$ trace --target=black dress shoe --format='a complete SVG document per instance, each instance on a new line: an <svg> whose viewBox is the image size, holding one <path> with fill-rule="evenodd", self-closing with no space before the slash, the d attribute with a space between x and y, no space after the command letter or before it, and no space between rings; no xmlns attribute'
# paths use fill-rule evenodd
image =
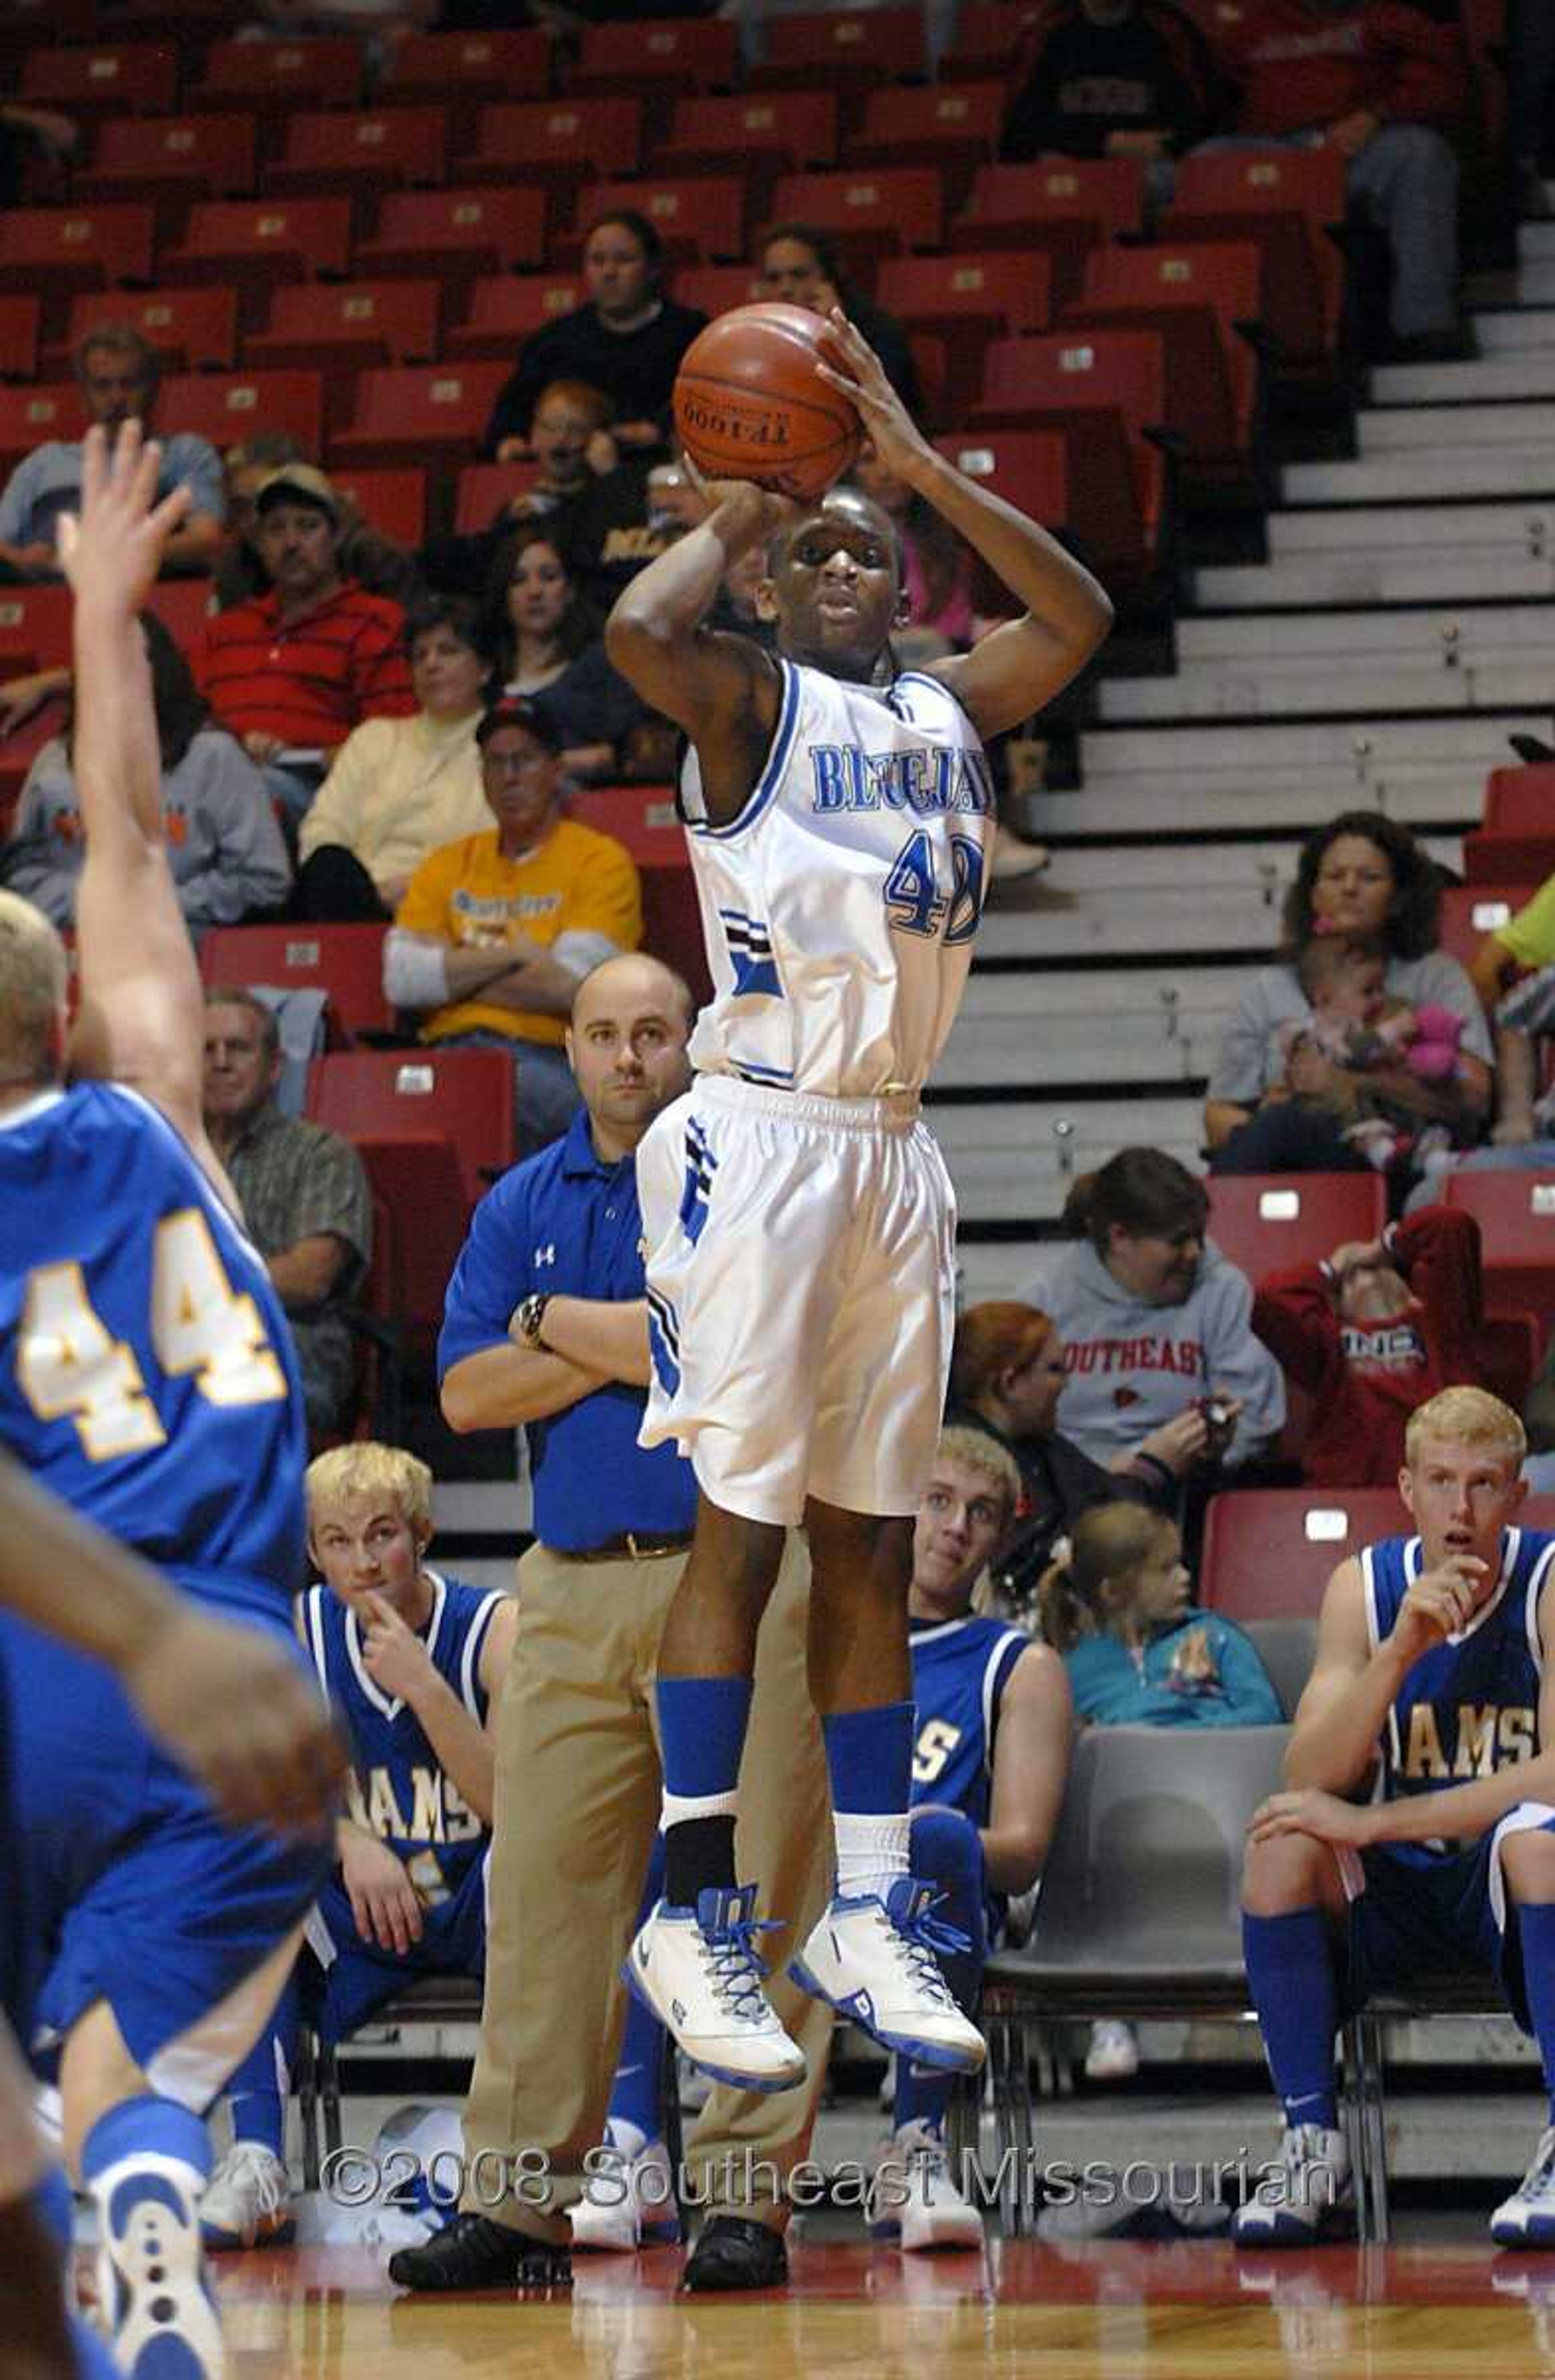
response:
<svg viewBox="0 0 1555 2380"><path fill-rule="evenodd" d="M419 2291L467 2291L499 2288L537 2289L569 2288L572 2280L570 2250L543 2243L481 2216L461 2213L422 2244L399 2250L389 2259L388 2277L400 2287Z"/></svg>
<svg viewBox="0 0 1555 2380"><path fill-rule="evenodd" d="M784 2239L778 2231L756 2220L718 2215L706 2221L695 2250L685 2266L681 2286L684 2291L705 2292L773 2289L786 2285L789 2266Z"/></svg>

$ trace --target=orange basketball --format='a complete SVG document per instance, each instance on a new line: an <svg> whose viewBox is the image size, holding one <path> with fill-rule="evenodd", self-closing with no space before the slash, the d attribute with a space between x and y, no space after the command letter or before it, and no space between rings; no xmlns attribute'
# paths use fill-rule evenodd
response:
<svg viewBox="0 0 1555 2380"><path fill-rule="evenodd" d="M802 502L818 498L852 466L862 442L861 423L852 404L820 377L816 365L827 330L822 318L796 306L762 301L734 310L713 320L696 338L682 359L674 392L674 417L682 446L709 478L749 480Z"/></svg>

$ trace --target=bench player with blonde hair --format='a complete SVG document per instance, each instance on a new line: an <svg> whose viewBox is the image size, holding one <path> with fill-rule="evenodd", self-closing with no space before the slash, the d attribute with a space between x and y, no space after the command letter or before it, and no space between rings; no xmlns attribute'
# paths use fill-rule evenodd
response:
<svg viewBox="0 0 1555 2380"><path fill-rule="evenodd" d="M1410 1417L1399 1488L1416 1532L1374 1543L1340 1565L1325 1592L1316 1664L1294 1717L1283 1791L1266 1802L1251 1828L1243 1886L1247 1973L1285 2123L1278 2166L1234 2219L1242 2245L1303 2245L1346 2216L1350 2165L1336 2113L1332 2037L1341 2015L1377 1990L1412 1987L1422 1976L1491 1972L1519 2023L1538 2041L1551 2115L1524 2182L1493 2214L1491 2233L1501 2245L1555 2248L1555 1594L1549 1587L1555 1536L1517 1524L1525 1440L1517 1415L1482 1389L1454 1386L1427 1401Z"/></svg>

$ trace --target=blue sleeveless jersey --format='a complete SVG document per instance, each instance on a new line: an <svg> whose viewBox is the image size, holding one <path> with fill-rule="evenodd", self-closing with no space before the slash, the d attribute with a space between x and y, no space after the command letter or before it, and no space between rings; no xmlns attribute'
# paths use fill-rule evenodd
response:
<svg viewBox="0 0 1555 2380"><path fill-rule="evenodd" d="M981 1829L989 1820L995 1732L1002 1696L1015 1664L1034 1640L999 1619L970 1615L943 1622L911 1622L911 1659L917 1716L911 1800L914 1805L931 1803L954 1806Z"/></svg>
<svg viewBox="0 0 1555 2380"><path fill-rule="evenodd" d="M123 1086L92 1083L48 1092L0 1121L0 1436L45 1486L112 1535L165 1568L189 1588L284 1621L302 1572L305 1423L289 1331L262 1261L171 1125L152 1104Z"/></svg>
<svg viewBox="0 0 1555 2380"><path fill-rule="evenodd" d="M415 1713L375 1683L366 1668L357 1618L327 1586L315 1584L302 1598L304 1637L326 1692L344 1715L353 1753L346 1814L401 1857L424 1903L432 1908L454 1894L487 1848L487 1830L443 1769ZM437 1672L478 1723L485 1724L488 1699L480 1682L479 1665L489 1625L504 1597L431 1573L434 1607L421 1638Z"/></svg>
<svg viewBox="0 0 1555 2380"><path fill-rule="evenodd" d="M1539 1604L1555 1554L1555 1535L1513 1527L1503 1532L1501 1569L1496 1588L1464 1630L1431 1647L1409 1670L1384 1723L1379 1798L1390 1799L1436 1791L1493 1773L1537 1753L1540 1682ZM1407 1589L1422 1570L1421 1540L1401 1536L1365 1548L1360 1555L1368 1629L1374 1648L1390 1633ZM1427 1846L1394 1845L1391 1851L1434 1856Z"/></svg>

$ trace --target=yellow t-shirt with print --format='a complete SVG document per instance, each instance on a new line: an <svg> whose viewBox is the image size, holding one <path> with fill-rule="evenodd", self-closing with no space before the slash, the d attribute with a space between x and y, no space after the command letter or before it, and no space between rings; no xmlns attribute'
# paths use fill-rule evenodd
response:
<svg viewBox="0 0 1555 2380"><path fill-rule="evenodd" d="M438 938L459 947L498 947L521 934L548 948L570 932L605 935L622 952L640 947L643 930L640 885L635 863L617 839L564 818L534 850L516 861L503 857L495 830L465 838L431 852L415 871L395 916L395 925L408 932ZM480 1028L560 1047L565 1032L563 1018L487 1003L478 996L436 1008L423 1021L422 1038L435 1041Z"/></svg>

